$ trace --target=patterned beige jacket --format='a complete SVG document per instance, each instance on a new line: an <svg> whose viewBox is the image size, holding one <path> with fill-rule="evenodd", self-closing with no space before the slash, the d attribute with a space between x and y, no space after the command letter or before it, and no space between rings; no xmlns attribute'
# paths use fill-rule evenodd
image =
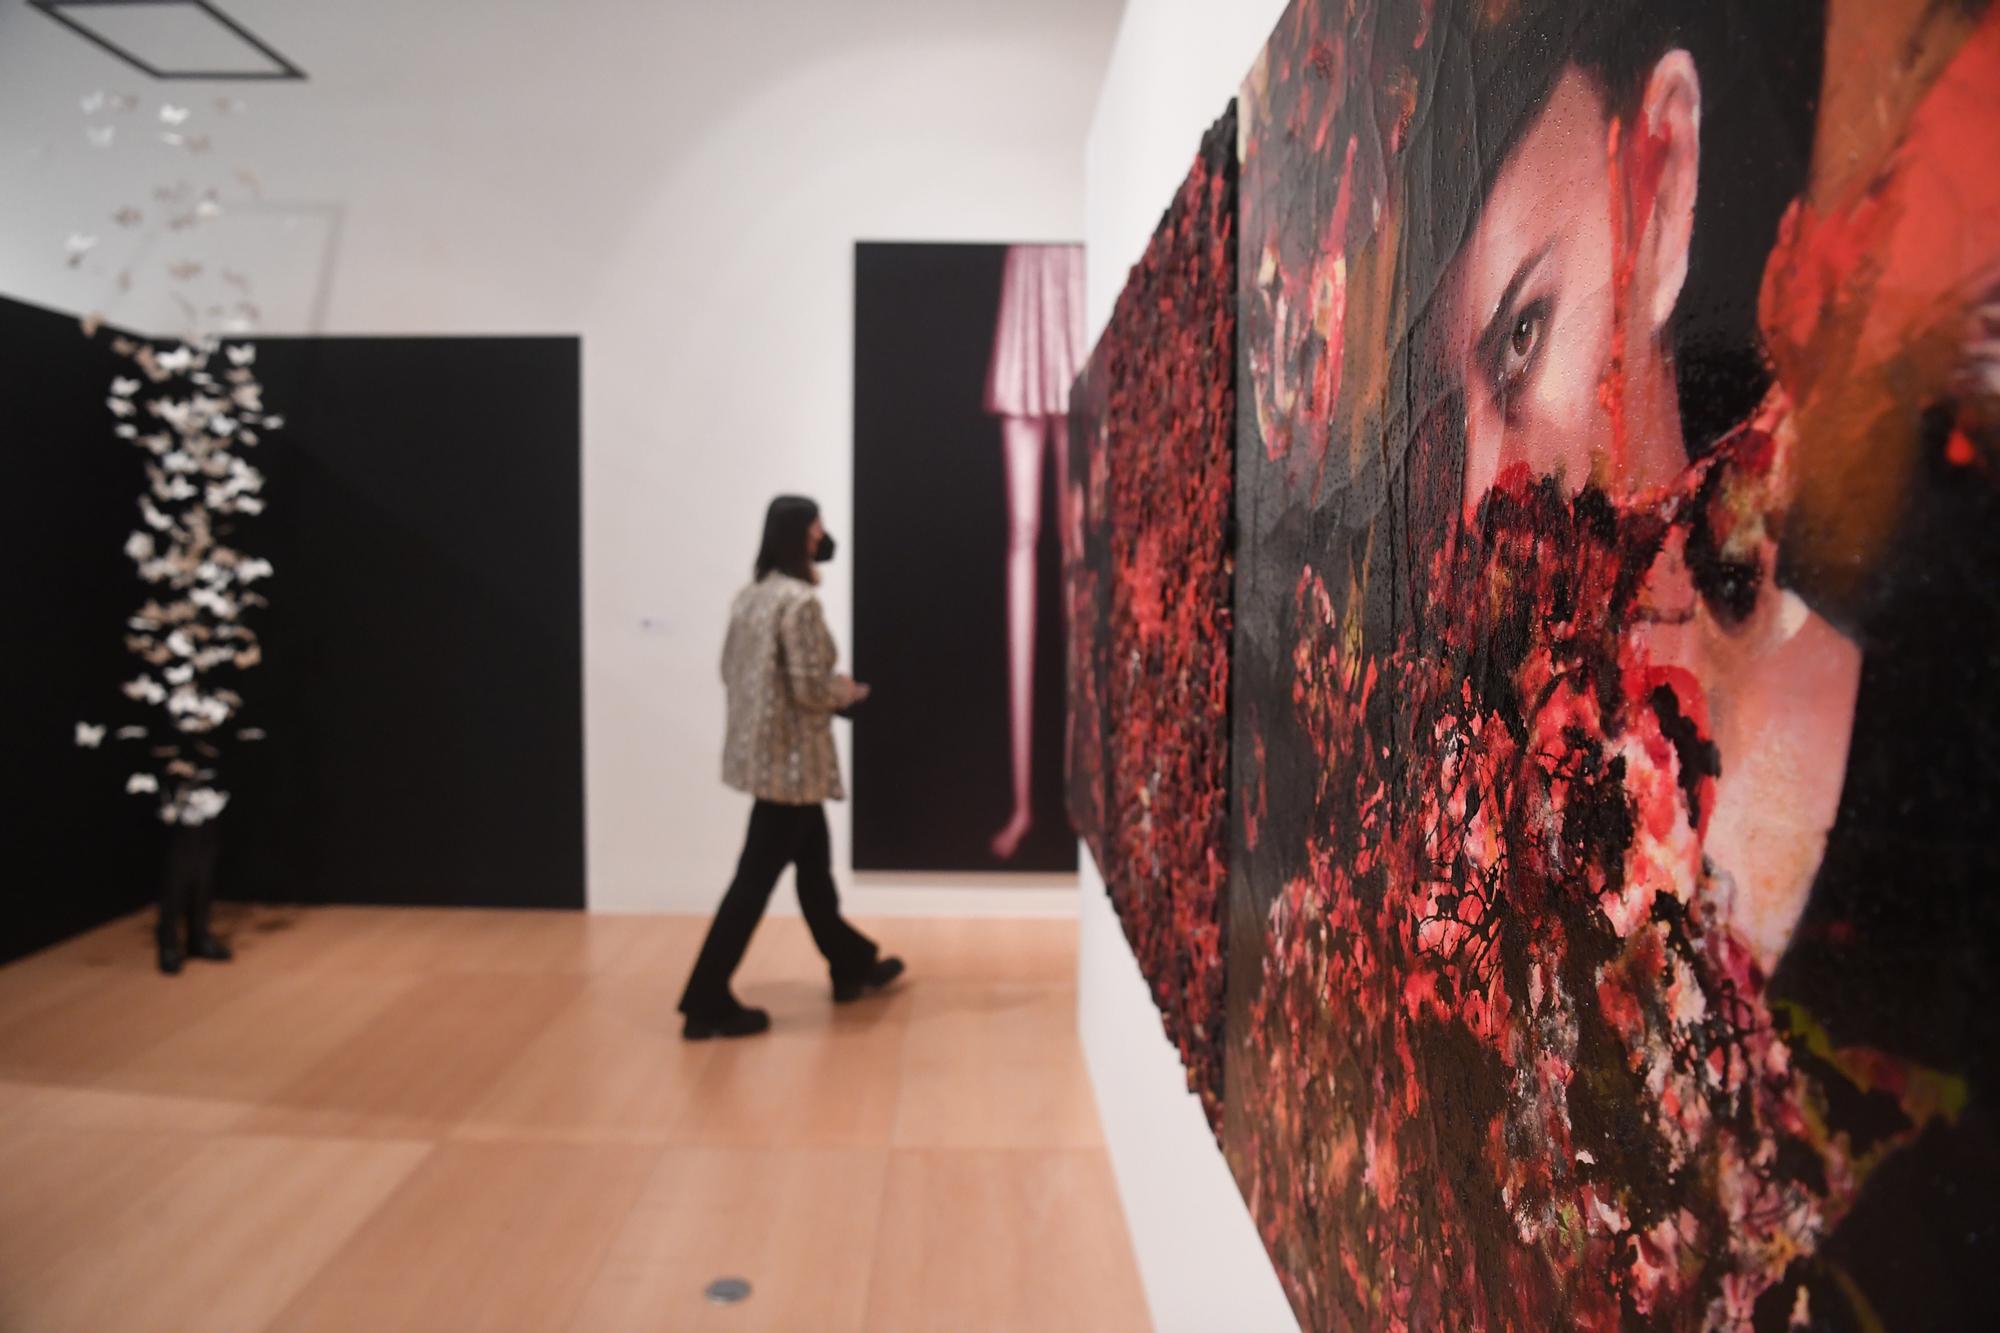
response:
<svg viewBox="0 0 2000 1333"><path fill-rule="evenodd" d="M831 726L836 705L837 650L812 584L775 572L740 592L733 605L722 661L722 676L727 692L727 727L722 776L728 786L778 804L805 805L845 798Z"/></svg>

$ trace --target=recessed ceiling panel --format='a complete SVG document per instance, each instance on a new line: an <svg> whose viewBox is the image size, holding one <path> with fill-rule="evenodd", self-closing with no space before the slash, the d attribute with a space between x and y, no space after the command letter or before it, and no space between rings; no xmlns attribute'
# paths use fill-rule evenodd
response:
<svg viewBox="0 0 2000 1333"><path fill-rule="evenodd" d="M31 0L34 6L113 55L158 79L303 79L305 73L207 0Z"/></svg>

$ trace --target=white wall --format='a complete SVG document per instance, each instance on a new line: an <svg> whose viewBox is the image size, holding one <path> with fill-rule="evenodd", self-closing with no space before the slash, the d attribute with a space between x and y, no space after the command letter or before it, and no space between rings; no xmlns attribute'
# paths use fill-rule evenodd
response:
<svg viewBox="0 0 2000 1333"><path fill-rule="evenodd" d="M227 10L310 72L305 85L154 85L17 1L0 5L0 292L64 309L99 308L128 327L170 332L178 323L160 268L166 257L221 255L258 278L270 333L581 333L584 343L584 566L590 900L594 908L707 911L732 867L748 805L717 782L721 724L715 666L728 599L746 575L765 501L778 490L815 494L850 551L868 538L851 530L851 254L856 239L1074 241L1084 229L1081 150L1116 18L1116 0L493 0L414 4L401 0L231 0ZM147 241L108 220L164 177L229 178L237 164L255 169L265 201L230 213L209 238L185 234ZM162 148L157 120L125 120L110 151L88 149L77 98L98 88L189 105L216 147L198 159ZM901 879L862 886L849 897L858 910L1073 909L1074 890L914 885ZM824 597L837 632L849 623L851 598L845 561L833 566ZM95 232L103 243L78 270L63 267L65 236ZM142 280L122 297L113 278L137 254ZM225 118L212 105L225 92L246 99L248 112ZM459 439L468 477L477 485L479 441Z"/></svg>
<svg viewBox="0 0 2000 1333"><path fill-rule="evenodd" d="M1079 1026L1116 1177L1155 1324L1164 1333L1254 1333L1298 1328L1266 1253L1160 1023L1159 1015L1092 866L1086 865L1081 894ZM1283 11L1283 0L1129 0L1089 136L1086 154L1086 237L1091 328L1102 329L1130 267L1142 254L1162 210L1191 165L1202 133L1223 110Z"/></svg>
<svg viewBox="0 0 2000 1333"><path fill-rule="evenodd" d="M1153 1321L1159 1333L1296 1333L1296 1320L1198 1101L1188 1090L1178 1054L1164 1034L1159 1013L1097 874L1086 857L1079 900L1079 1029L1103 1131Z"/></svg>

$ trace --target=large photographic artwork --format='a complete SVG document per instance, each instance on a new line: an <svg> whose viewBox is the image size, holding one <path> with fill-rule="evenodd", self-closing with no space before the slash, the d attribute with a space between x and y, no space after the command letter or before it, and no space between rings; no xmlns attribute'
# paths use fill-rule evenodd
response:
<svg viewBox="0 0 2000 1333"><path fill-rule="evenodd" d="M2000 333L2000 17L1986 3L1625 3L1618 0L1297 0L1243 88L1235 746L1225 1150L1307 1328L1929 1328L1982 1326L1994 1313L1996 965L2000 610L1996 333Z"/></svg>
<svg viewBox="0 0 2000 1333"><path fill-rule="evenodd" d="M1235 119L1232 111L1214 126L1113 311L1080 386L1070 509L1075 525L1071 582L1072 789L1078 826L1090 843L1129 941L1211 1124L1221 1124L1224 894L1227 882L1231 570L1230 547L1235 416Z"/></svg>
<svg viewBox="0 0 2000 1333"><path fill-rule="evenodd" d="M854 673L875 691L854 718L853 862L862 871L1074 872L1077 846L1064 817L1064 741L1062 539L1071 387L1084 359L1081 246L864 242L855 247Z"/></svg>

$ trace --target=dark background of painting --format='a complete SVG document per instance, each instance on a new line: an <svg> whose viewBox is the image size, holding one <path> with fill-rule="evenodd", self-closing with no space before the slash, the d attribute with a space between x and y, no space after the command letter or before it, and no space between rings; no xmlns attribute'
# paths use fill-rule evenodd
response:
<svg viewBox="0 0 2000 1333"><path fill-rule="evenodd" d="M246 681L243 725L268 729L270 740L230 748L222 784L235 795L221 822L221 896L255 901L581 908L584 898L580 549L580 343L574 338L274 338L256 340L267 404L288 422L255 452L271 505L242 541L277 567L258 626L267 659ZM12 614L3 680L17 728L0 769L1 962L151 903L164 842L148 802L122 794L129 751L110 740L96 753L73 746L74 723L142 720L117 691L133 667L122 646L122 623L145 594L122 550L144 479L139 451L112 437L104 400L120 360L80 334L75 319L0 299L0 364L8 365L14 512L0 529Z"/></svg>
<svg viewBox="0 0 2000 1333"><path fill-rule="evenodd" d="M1012 812L1005 617L1006 498L999 423L982 409L1005 245L863 243L856 246L854 492L854 552L854 673L875 688L853 725L853 862L859 870L1075 870L1076 846L1064 802L1064 686L1056 464L1053 447L1046 456L1038 582L1032 830L1010 862L995 861L987 843Z"/></svg>

